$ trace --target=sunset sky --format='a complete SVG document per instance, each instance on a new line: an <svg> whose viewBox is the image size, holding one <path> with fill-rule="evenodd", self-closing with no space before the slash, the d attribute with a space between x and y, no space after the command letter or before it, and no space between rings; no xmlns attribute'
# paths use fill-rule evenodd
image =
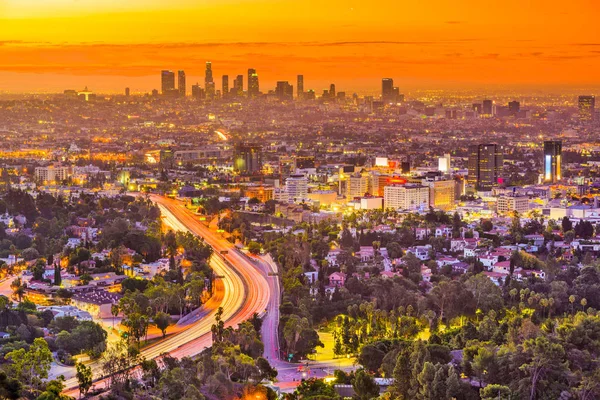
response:
<svg viewBox="0 0 600 400"><path fill-rule="evenodd" d="M262 92L271 89L277 80L295 81L296 74L305 74L305 89L313 88L319 93L332 81L340 90L365 92L379 91L381 77L392 77L400 88L488 87L492 85L549 87L561 85L582 88L600 85L600 0L505 0L501 1L447 0L370 0L89 0L0 0L0 91L61 91L66 88L78 89L87 86L96 91L122 91L127 85L135 92L146 92L160 87L159 74L160 69L186 69L189 84L203 81L205 61L212 61L215 80L219 87L221 75L245 74L249 66L258 70Z"/></svg>

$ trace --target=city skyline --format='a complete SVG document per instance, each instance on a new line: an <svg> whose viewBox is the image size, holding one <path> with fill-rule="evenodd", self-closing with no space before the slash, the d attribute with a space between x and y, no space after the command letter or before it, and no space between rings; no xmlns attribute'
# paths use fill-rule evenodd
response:
<svg viewBox="0 0 600 400"><path fill-rule="evenodd" d="M98 5L89 0L10 1L0 4L0 91L30 91L55 92L68 87L75 88L89 86L100 92L119 92L129 86L134 93L158 89L155 72L163 69L186 70L188 82L202 80L205 60L214 62L216 76L244 74L249 67L260 71L261 86L274 87L281 80L294 81L297 74L305 74L308 86L320 92L333 81L348 92L377 92L381 77L391 77L400 88L441 88L499 86L520 87L569 86L587 88L600 85L600 77L592 72L600 66L600 40L594 21L600 6L589 0L567 10L553 6L561 3L534 1L524 5L514 0L494 5L468 5L466 0L450 5L438 0L421 5L382 1L366 6L356 1L332 1L324 4L264 1L229 1L212 4L178 0L165 5L153 0L135 0L123 5L111 0Z"/></svg>

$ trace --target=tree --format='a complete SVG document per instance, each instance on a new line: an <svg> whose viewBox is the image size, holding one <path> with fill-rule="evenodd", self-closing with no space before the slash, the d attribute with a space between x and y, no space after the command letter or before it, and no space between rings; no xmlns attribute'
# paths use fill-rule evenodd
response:
<svg viewBox="0 0 600 400"><path fill-rule="evenodd" d="M250 242L248 245L248 250L251 254L256 255L260 254L261 249L261 245L258 242L254 241L250 241Z"/></svg>
<svg viewBox="0 0 600 400"><path fill-rule="evenodd" d="M490 310L500 310L503 306L502 292L500 288L491 281L488 277L481 273L470 277L465 283L465 286L473 295L475 299L475 309L481 309L485 314Z"/></svg>
<svg viewBox="0 0 600 400"><path fill-rule="evenodd" d="M60 286L62 282L61 271L61 269L59 265L57 263L54 268L54 285L56 286Z"/></svg>
<svg viewBox="0 0 600 400"><path fill-rule="evenodd" d="M544 392L548 384L560 376L564 376L563 374L566 369L565 354L563 347L559 344L550 342L550 340L544 336L540 336L536 338L526 340L523 345L523 350L530 360L519 367L527 376L524 381L524 389L527 389L530 400L535 400L541 392L546 396L552 397L550 393Z"/></svg>
<svg viewBox="0 0 600 400"><path fill-rule="evenodd" d="M12 400L16 400L21 398L21 394L22 386L21 382L15 378L9 378L4 371L0 371L0 398L5 399Z"/></svg>
<svg viewBox="0 0 600 400"><path fill-rule="evenodd" d="M363 400L369 400L375 398L379 396L379 387L376 383L372 376L362 369L361 369L356 372L352 385L358 399Z"/></svg>
<svg viewBox="0 0 600 400"><path fill-rule="evenodd" d="M165 337L166 335L166 331L168 327L171 323L171 320L170 315L164 312L159 312L154 316L153 320L159 330L160 329L162 333L162 336Z"/></svg>
<svg viewBox="0 0 600 400"><path fill-rule="evenodd" d="M22 348L17 350L13 350L4 357L11 361L10 370L13 376L20 381L29 384L35 383L37 387L41 380L47 378L53 358L46 341L42 338L36 338L28 351Z"/></svg>
<svg viewBox="0 0 600 400"><path fill-rule="evenodd" d="M62 394L64 387L64 378L62 375L57 379L49 381L46 385L46 389L36 400L71 400L71 397Z"/></svg>
<svg viewBox="0 0 600 400"><path fill-rule="evenodd" d="M573 225L569 218L570 217L564 216L562 220L561 225L563 233L573 230Z"/></svg>
<svg viewBox="0 0 600 400"><path fill-rule="evenodd" d="M386 247L388 254L389 258L391 259L395 259L399 258L403 256L403 252L401 247L399 243L395 242L389 242Z"/></svg>
<svg viewBox="0 0 600 400"><path fill-rule="evenodd" d="M93 376L91 367L87 366L82 363L76 363L76 376L78 381L80 394L85 396L91 387L93 380Z"/></svg>

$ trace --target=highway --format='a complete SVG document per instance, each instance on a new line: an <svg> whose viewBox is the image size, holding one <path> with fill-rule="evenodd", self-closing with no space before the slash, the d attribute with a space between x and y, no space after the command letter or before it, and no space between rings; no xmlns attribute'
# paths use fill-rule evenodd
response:
<svg viewBox="0 0 600 400"><path fill-rule="evenodd" d="M203 307L193 323L188 328L141 350L141 356L147 359L152 359L166 353L178 358L197 355L205 348L210 347L212 343L211 327L214 322L214 316L218 307L223 307L223 320L226 326L235 326L251 317L255 312L261 314L266 310L270 299L270 287L263 273L245 256L238 253L234 246L215 232L204 226L191 211L187 209L178 201L160 196L153 195L149 197L160 207L165 224L175 230L188 231L202 237L214 250L214 255L209 262L219 279L215 280L215 294ZM77 394L77 379L73 376L67 376L65 382L66 394L73 396ZM102 376L101 361L96 361L89 364L96 379ZM98 386L102 384L101 380L94 383ZM220 254L226 250L227 254Z"/></svg>

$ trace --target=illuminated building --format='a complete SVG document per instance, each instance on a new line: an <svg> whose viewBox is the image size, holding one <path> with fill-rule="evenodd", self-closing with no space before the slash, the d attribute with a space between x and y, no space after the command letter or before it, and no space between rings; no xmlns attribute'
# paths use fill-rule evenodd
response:
<svg viewBox="0 0 600 400"><path fill-rule="evenodd" d="M451 169L451 158L450 154L444 154L444 156L439 158L438 161L438 170L441 172L446 173L450 171Z"/></svg>
<svg viewBox="0 0 600 400"><path fill-rule="evenodd" d="M503 146L495 144L482 144L469 147L468 178L468 182L476 187L476 191L489 191L494 187L496 187L501 179L504 155L503 154L504 151Z"/></svg>
<svg viewBox="0 0 600 400"><path fill-rule="evenodd" d="M515 212L522 214L529 211L529 198L526 196L521 196L514 194L508 195L502 195L498 197L496 207L497 205L497 212L500 214L511 214Z"/></svg>
<svg viewBox="0 0 600 400"><path fill-rule="evenodd" d="M212 63L210 62L206 62L205 75L205 85L206 97L210 99L214 98L215 92L215 87L213 79L212 68Z"/></svg>
<svg viewBox="0 0 600 400"><path fill-rule="evenodd" d="M248 69L248 97L254 97L258 96L259 92L259 79L256 70L251 68L252 69Z"/></svg>
<svg viewBox="0 0 600 400"><path fill-rule="evenodd" d="M407 183L407 180L404 178L399 176L381 175L373 175L371 182L370 194L377 196L383 196L385 187L396 184L397 185L401 185Z"/></svg>
<svg viewBox="0 0 600 400"><path fill-rule="evenodd" d="M261 146L248 144L237 144L234 150L233 167L235 171L241 174L252 174L260 172L262 167L262 151Z"/></svg>
<svg viewBox="0 0 600 400"><path fill-rule="evenodd" d="M241 97L243 94L243 75L237 75L233 83L233 90L236 96Z"/></svg>
<svg viewBox="0 0 600 400"><path fill-rule="evenodd" d="M303 98L304 90L304 79L303 75L298 75L297 78L297 97L298 99L302 99Z"/></svg>
<svg viewBox="0 0 600 400"><path fill-rule="evenodd" d="M578 100L579 118L584 121L589 121L593 120L595 109L595 96L579 96Z"/></svg>
<svg viewBox="0 0 600 400"><path fill-rule="evenodd" d="M328 94L331 99L335 99L336 93L336 89L335 84L330 84L330 88Z"/></svg>
<svg viewBox="0 0 600 400"><path fill-rule="evenodd" d="M483 100L482 107L482 114L489 117L493 115L493 101L491 100Z"/></svg>
<svg viewBox="0 0 600 400"><path fill-rule="evenodd" d="M35 167L35 177L38 182L45 183L55 182L62 181L68 179L72 172L71 167L58 164L54 164L44 167Z"/></svg>
<svg viewBox="0 0 600 400"><path fill-rule="evenodd" d="M315 167L315 157L313 156L299 156L295 157L295 168L300 169L316 168Z"/></svg>
<svg viewBox="0 0 600 400"><path fill-rule="evenodd" d="M314 202L318 203L321 206L329 206L336 202L337 198L337 192L333 190L316 190L307 194L307 198Z"/></svg>
<svg viewBox="0 0 600 400"><path fill-rule="evenodd" d="M555 183L561 179L561 173L562 141L544 141L544 182L549 183Z"/></svg>
<svg viewBox="0 0 600 400"><path fill-rule="evenodd" d="M222 97L224 98L228 97L229 91L229 79L228 75L223 75L222 78Z"/></svg>
<svg viewBox="0 0 600 400"><path fill-rule="evenodd" d="M244 191L244 197L255 198L264 203L265 202L273 199L274 193L274 187L256 186L248 186Z"/></svg>
<svg viewBox="0 0 600 400"><path fill-rule="evenodd" d="M394 93L393 79L389 78L383 78L382 81L382 93L381 97L383 102L388 103L395 102Z"/></svg>
<svg viewBox="0 0 600 400"><path fill-rule="evenodd" d="M348 180L347 186L346 195L347 200L351 200L355 198L359 198L364 196L368 191L368 187L369 181L368 176L364 176L359 173L355 173L350 176Z"/></svg>
<svg viewBox="0 0 600 400"><path fill-rule="evenodd" d="M293 98L293 86L291 85L286 81L278 81L276 87L275 93L279 100L283 101L286 100L292 100Z"/></svg>
<svg viewBox="0 0 600 400"><path fill-rule="evenodd" d="M476 103L472 105L472 108L476 113L478 115L482 114L482 104L480 103Z"/></svg>
<svg viewBox="0 0 600 400"><path fill-rule="evenodd" d="M416 184L410 184L402 185L395 184L384 187L384 208L407 210L413 210L421 208L427 208L429 205L429 187Z"/></svg>
<svg viewBox="0 0 600 400"><path fill-rule="evenodd" d="M181 97L185 97L186 95L186 76L184 71L179 69L178 74L178 88L179 96Z"/></svg>
<svg viewBox="0 0 600 400"><path fill-rule="evenodd" d="M307 198L308 190L308 179L303 175L292 175L286 179L286 192L288 193L289 199L294 202L299 202Z"/></svg>
<svg viewBox="0 0 600 400"><path fill-rule="evenodd" d="M456 185L454 180L439 180L437 181L429 182L430 191L429 202L429 206L446 211L452 209L455 203L455 195Z"/></svg>
<svg viewBox="0 0 600 400"><path fill-rule="evenodd" d="M175 90L175 76L174 72L168 70L164 70L162 71L161 72L161 91L163 95L166 95Z"/></svg>

